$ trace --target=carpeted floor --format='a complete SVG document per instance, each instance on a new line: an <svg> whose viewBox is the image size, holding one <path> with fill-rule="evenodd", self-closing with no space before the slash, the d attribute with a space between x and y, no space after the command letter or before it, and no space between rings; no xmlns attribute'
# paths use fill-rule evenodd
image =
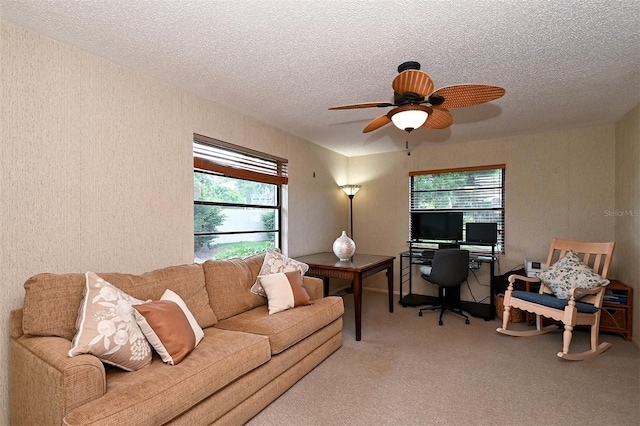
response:
<svg viewBox="0 0 640 426"><path fill-rule="evenodd" d="M617 335L601 334L601 340L612 343L612 348L591 360L576 362L561 361L555 355L561 348L562 335L558 332L530 338L516 338L497 334L498 320L488 321L471 316L471 324L465 326L464 319L450 313L445 313L444 326L438 326L438 312L429 312L419 317L417 308L394 306L395 313L388 313L387 294L364 290L362 340L356 343L353 310L353 295L345 294L344 338L342 347L247 424L251 426L270 425L591 425L640 425L640 349ZM589 334L583 330L574 333L572 351L586 350L589 346Z"/></svg>

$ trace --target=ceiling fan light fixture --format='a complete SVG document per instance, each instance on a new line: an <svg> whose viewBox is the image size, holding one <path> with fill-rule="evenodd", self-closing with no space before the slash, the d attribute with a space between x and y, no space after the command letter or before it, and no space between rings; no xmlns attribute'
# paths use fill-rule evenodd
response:
<svg viewBox="0 0 640 426"><path fill-rule="evenodd" d="M394 114L391 118L394 125L398 128L405 131L410 132L422 126L426 122L428 115L427 111L420 109L413 110L408 110L400 111Z"/></svg>

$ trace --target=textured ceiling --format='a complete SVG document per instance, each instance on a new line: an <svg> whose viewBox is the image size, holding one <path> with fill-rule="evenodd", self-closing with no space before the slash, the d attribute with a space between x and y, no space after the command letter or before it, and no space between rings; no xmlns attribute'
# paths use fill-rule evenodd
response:
<svg viewBox="0 0 640 426"><path fill-rule="evenodd" d="M561 129L613 123L640 102L640 1L636 0L478 0L432 1L416 0L370 1L332 0L230 1L52 0L0 1L1 18L184 89L347 156L363 155L404 149L406 140L412 145L486 139ZM454 125L445 130L419 129L409 134L389 125L371 133L361 133L368 121L388 111L376 108L328 112L331 105L392 100L391 82L397 74L397 65L408 60L417 60L439 88L450 84L479 83L505 87L507 95L492 103L452 110Z"/></svg>

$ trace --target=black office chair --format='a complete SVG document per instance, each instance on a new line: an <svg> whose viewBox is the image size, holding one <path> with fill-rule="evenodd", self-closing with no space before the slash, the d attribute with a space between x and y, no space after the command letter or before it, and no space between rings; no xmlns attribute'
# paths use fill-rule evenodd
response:
<svg viewBox="0 0 640 426"><path fill-rule="evenodd" d="M420 309L419 316L423 316L423 311L428 310L440 310L439 325L443 325L442 317L445 311L450 311L464 317L466 325L470 323L468 316L464 314L462 310L447 305L447 290L459 287L462 283L466 281L469 271L469 251L457 249L439 249L434 254L431 267L425 266L420 267L421 277L429 282L438 286L440 304L427 307Z"/></svg>

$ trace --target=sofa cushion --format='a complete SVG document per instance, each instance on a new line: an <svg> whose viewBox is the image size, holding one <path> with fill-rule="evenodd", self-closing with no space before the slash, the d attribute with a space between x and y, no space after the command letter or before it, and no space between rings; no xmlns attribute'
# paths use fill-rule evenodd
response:
<svg viewBox="0 0 640 426"><path fill-rule="evenodd" d="M261 276L258 277L258 281L267 295L268 305L268 310L270 315L292 308L311 304L310 298L303 285L302 275L300 271L291 271L284 273L279 273Z"/></svg>
<svg viewBox="0 0 640 426"><path fill-rule="evenodd" d="M264 260L265 252L248 257L223 260L208 260L202 264L204 272L206 288L212 308L219 321L262 305L266 305L266 299L251 292L250 289L256 280Z"/></svg>
<svg viewBox="0 0 640 426"><path fill-rule="evenodd" d="M90 354L94 355L104 362L118 367L128 371L136 371L145 367L151 363L151 348L135 319L133 305L144 303L144 301L133 298L112 285L94 273L87 271L84 296L78 313L77 324L78 331L74 337L72 346L68 353L69 357L84 354Z"/></svg>
<svg viewBox="0 0 640 426"><path fill-rule="evenodd" d="M76 332L76 322L85 284L85 275L80 273L60 274L42 273L29 278L24 284L25 292L23 319L23 332L30 335L49 336L58 336L71 340ZM143 300L158 300L166 289L171 289L183 299L202 328L214 325L217 321L210 304L204 281L204 273L200 264L167 267L140 275L109 273L98 273L98 275L132 297Z"/></svg>
<svg viewBox="0 0 640 426"><path fill-rule="evenodd" d="M127 373L117 369L107 368L107 391L104 396L71 411L64 419L64 425L108 425L125 424L156 425L163 424L192 407L241 376L270 360L269 343L267 337L218 329L211 327L204 330L205 336L201 343L177 366L168 366L155 357L151 365L144 369L134 373Z"/></svg>
<svg viewBox="0 0 640 426"><path fill-rule="evenodd" d="M258 275L263 276L271 274L283 273L293 271L300 271L302 276L309 270L309 265L290 258L284 255L277 249L267 249L265 252L264 260ZM251 292L267 298L267 294L261 284L260 280L256 280L251 288Z"/></svg>
<svg viewBox="0 0 640 426"><path fill-rule="evenodd" d="M342 298L335 296L330 296L324 298L313 300L313 304L299 308L287 310L275 315L269 315L267 306L261 306L218 322L217 328L240 331L254 334L268 336L272 354L278 354L293 345L342 316L344 312L344 307Z"/></svg>
<svg viewBox="0 0 640 426"><path fill-rule="evenodd" d="M57 336L72 340L76 332L76 322L83 295L85 280L84 274L79 273L61 274L43 273L30 277L24 284L25 291L22 324L24 334L38 336Z"/></svg>
<svg viewBox="0 0 640 426"><path fill-rule="evenodd" d="M166 290L159 301L153 301L133 306L136 321L149 342L160 356L165 363L176 365L194 349L202 339L204 334L186 305L179 296L170 290Z"/></svg>
<svg viewBox="0 0 640 426"><path fill-rule="evenodd" d="M322 279L314 277L307 276L303 276L303 285L305 289L309 295L311 300L318 299L324 297L324 284Z"/></svg>
<svg viewBox="0 0 640 426"><path fill-rule="evenodd" d="M539 294L539 293L517 290L513 292L513 297L545 306L561 310L564 310L569 303L569 299L562 299L550 294ZM598 308L592 304L576 301L575 305L578 312L587 313L594 313L598 311Z"/></svg>
<svg viewBox="0 0 640 426"><path fill-rule="evenodd" d="M270 361L253 370L216 393L169 423L168 426L193 425L208 423L215 425L243 425L252 417L292 386L301 378L324 360L341 346L343 325L342 318L340 318L280 354L273 355ZM281 420L278 424L287 425L286 421Z"/></svg>
<svg viewBox="0 0 640 426"><path fill-rule="evenodd" d="M217 319L211 307L205 286L204 277L204 272L200 264L185 264L187 265L172 266L137 275L114 273L109 273L101 275L115 286L137 298L148 300L158 300L167 289L171 290L180 296L196 319L201 328L213 326L217 323Z"/></svg>

